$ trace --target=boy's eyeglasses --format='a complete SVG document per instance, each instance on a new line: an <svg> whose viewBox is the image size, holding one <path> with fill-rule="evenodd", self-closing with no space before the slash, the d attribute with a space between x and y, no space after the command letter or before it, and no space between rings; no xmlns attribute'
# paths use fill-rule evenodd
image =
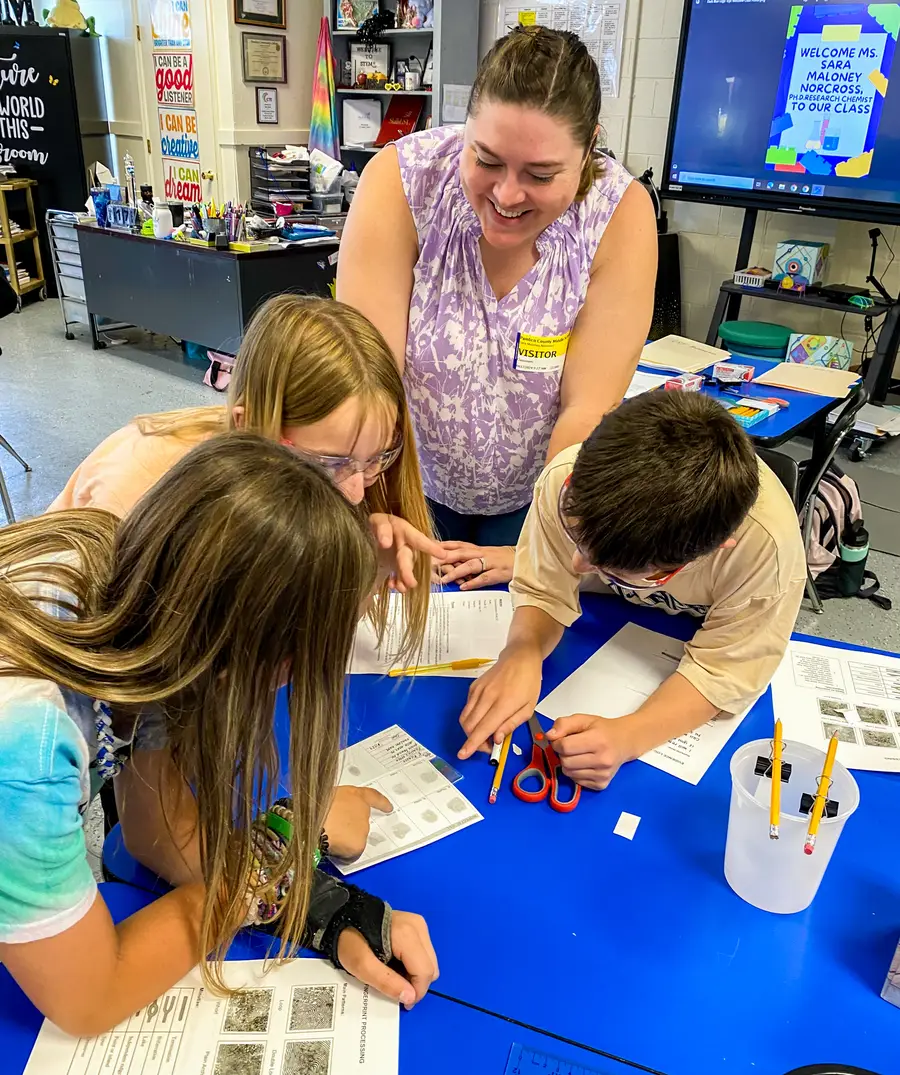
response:
<svg viewBox="0 0 900 1075"><path fill-rule="evenodd" d="M596 572L609 583L627 589L648 589L657 588L666 584L682 570L685 564L671 571L657 571L647 577L633 580L623 578L605 569L595 565ZM590 563L590 559L581 549L569 523L566 519L565 502L570 481L570 476L561 486L558 503L558 512L561 525L566 535L583 558Z"/></svg>
<svg viewBox="0 0 900 1075"><path fill-rule="evenodd" d="M367 459L361 460L351 456L338 456L319 454L302 449L286 440L282 440L283 444L291 448L304 458L322 467L336 484L346 480L358 473L362 473L365 479L370 480L378 477L390 468L400 456L403 448L402 435L398 434L391 446Z"/></svg>

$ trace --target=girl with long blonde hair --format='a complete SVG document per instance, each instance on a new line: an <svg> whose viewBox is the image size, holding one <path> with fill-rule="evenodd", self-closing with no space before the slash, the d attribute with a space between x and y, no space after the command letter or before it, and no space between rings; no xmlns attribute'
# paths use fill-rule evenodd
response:
<svg viewBox="0 0 900 1075"><path fill-rule="evenodd" d="M83 510L42 517L0 530L0 914L0 959L38 1008L64 1030L81 1037L103 1032L160 995L199 961L209 986L221 989L220 966L204 957L222 954L241 925L265 923L282 940L281 957L298 943L312 945L344 969L411 1005L438 973L425 924L314 870L314 854L336 779L345 673L359 614L376 579L376 551L367 525L321 471L288 449L254 434L216 437L195 448L155 485L121 523L103 511ZM175 886L172 892L115 927L87 865L81 818L98 785L114 776L126 844L142 861ZM276 691L286 681L290 686L290 756L279 758L273 725ZM292 807L271 802L285 774L295 792ZM407 979L385 966L393 956L405 965ZM278 861L262 860L260 848L275 845ZM283 816L276 832L268 823L275 811Z"/></svg>
<svg viewBox="0 0 900 1075"><path fill-rule="evenodd" d="M404 664L416 664L427 620L432 556L444 560L442 548L430 539L431 523L421 484L414 439L400 374L384 338L360 312L333 300L285 294L270 299L258 310L248 328L235 363L226 406L196 408L142 416L106 439L84 460L50 508L97 507L122 517L165 472L195 445L224 430L243 429L286 444L327 471L340 491L367 516L379 550L379 579L375 596L368 609L380 639L384 639L392 590L400 591L403 607L397 657ZM332 849L346 859L361 854L368 836L370 808L389 810L391 804L373 789L341 788L326 826Z"/></svg>

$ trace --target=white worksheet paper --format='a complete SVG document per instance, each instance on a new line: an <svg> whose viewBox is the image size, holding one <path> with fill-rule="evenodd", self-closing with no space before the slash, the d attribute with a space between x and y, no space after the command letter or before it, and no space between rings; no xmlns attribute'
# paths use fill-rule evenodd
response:
<svg viewBox="0 0 900 1075"><path fill-rule="evenodd" d="M395 725L342 751L339 785L372 786L388 798L395 809L388 815L372 810L369 838L362 856L351 864L335 863L345 876L434 842L484 819L480 813L432 763L433 753Z"/></svg>
<svg viewBox="0 0 900 1075"><path fill-rule="evenodd" d="M495 660L505 645L513 611L510 594L504 591L484 591L479 593L449 592L436 592L431 595L426 632L422 652L414 662L419 665L428 665L466 659L480 658ZM383 650L377 650L375 631L367 620L360 622L350 669L351 673L387 674L391 669L402 667L396 656L400 646L403 622L403 602L394 594ZM455 678L478 678L489 666L474 669L450 670L424 674L447 676Z"/></svg>
<svg viewBox="0 0 900 1075"><path fill-rule="evenodd" d="M824 750L833 733L839 738L838 759L846 768L900 772L900 658L792 640L772 682L774 716L782 720L784 737Z"/></svg>
<svg viewBox="0 0 900 1075"><path fill-rule="evenodd" d="M671 375L667 374L653 374L638 370L633 375L632 379L626 392L624 398L629 399L646 392L654 390L665 384Z"/></svg>
<svg viewBox="0 0 900 1075"><path fill-rule="evenodd" d="M577 713L595 714L607 718L617 718L634 712L678 667L684 653L684 644L680 641L629 622L590 658L537 705L537 712L554 720ZM695 731L673 739L642 756L640 760L694 785L698 783L730 738L747 712L738 715L712 719Z"/></svg>
<svg viewBox="0 0 900 1075"><path fill-rule="evenodd" d="M214 996L204 988L197 968L152 1004L138 1011L111 1032L94 1038L72 1038L45 1019L23 1075L348 1075L352 1072L365 1072L369 1075L397 1075L399 1063L399 1006L319 959L298 959L263 974L264 961L228 961L223 966L227 984L243 991L229 998Z"/></svg>

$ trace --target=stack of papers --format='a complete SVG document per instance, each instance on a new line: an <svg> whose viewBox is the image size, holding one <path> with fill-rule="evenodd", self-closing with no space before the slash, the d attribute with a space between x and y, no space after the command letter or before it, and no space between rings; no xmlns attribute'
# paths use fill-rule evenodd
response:
<svg viewBox="0 0 900 1075"><path fill-rule="evenodd" d="M687 373L697 373L719 361L728 361L733 356L727 351L676 335L670 335L644 346L640 360L640 364L657 368Z"/></svg>
<svg viewBox="0 0 900 1075"><path fill-rule="evenodd" d="M854 423L854 429L859 432L874 436L895 436L900 435L900 407L878 406L871 404L865 404L857 414ZM840 408L836 409L828 414L828 421L831 425L837 420Z"/></svg>
<svg viewBox="0 0 900 1075"><path fill-rule="evenodd" d="M754 379L754 383L806 392L812 394L842 398L847 396L851 387L859 380L859 374L852 371L819 366L801 364L786 361L779 364Z"/></svg>

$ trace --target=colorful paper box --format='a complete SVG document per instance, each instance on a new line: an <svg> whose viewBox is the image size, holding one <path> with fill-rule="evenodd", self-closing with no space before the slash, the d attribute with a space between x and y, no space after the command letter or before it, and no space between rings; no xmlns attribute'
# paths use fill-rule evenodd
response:
<svg viewBox="0 0 900 1075"><path fill-rule="evenodd" d="M786 240L777 244L774 261L772 279L780 284L782 289L803 292L811 285L821 282L829 252L829 243L794 240Z"/></svg>
<svg viewBox="0 0 900 1075"><path fill-rule="evenodd" d="M851 342L842 338L823 335L792 333L789 339L785 360L797 363L821 366L845 370L849 368L852 358L853 350Z"/></svg>

